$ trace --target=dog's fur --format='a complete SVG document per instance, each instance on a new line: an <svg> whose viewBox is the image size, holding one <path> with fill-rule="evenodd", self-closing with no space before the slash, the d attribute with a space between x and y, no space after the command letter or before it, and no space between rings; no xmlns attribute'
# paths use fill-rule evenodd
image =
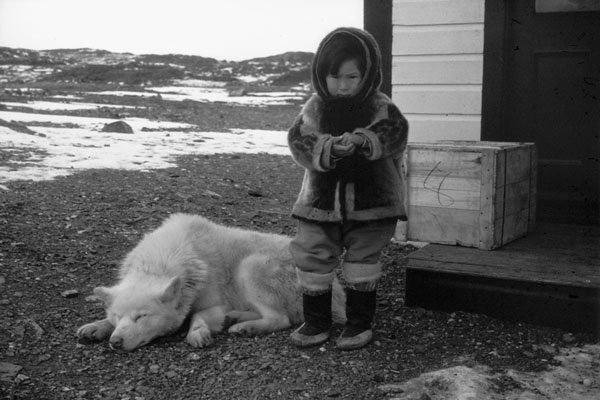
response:
<svg viewBox="0 0 600 400"><path fill-rule="evenodd" d="M195 347L203 347L212 343L214 334L228 328L228 332L250 335L262 334L284 329L303 321L301 294L288 246L291 238L285 236L251 231L217 225L200 216L184 214L175 214L169 218L156 230L148 234L126 257L121 265L119 282L114 287L97 287L93 292L105 302L107 318L81 326L76 333L80 339L99 341L110 337L110 346L117 350L131 351L157 338L174 332L182 326L187 317L191 317L186 342ZM343 289L335 280L332 309L336 323L345 320Z"/></svg>

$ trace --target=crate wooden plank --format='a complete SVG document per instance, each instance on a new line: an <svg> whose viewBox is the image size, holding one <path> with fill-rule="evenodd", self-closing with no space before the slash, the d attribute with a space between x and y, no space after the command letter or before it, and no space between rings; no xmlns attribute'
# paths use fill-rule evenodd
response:
<svg viewBox="0 0 600 400"><path fill-rule="evenodd" d="M529 211L529 228L528 232L532 232L536 228L537 204L537 162L538 164L537 148L534 146L530 146L530 169L531 173L530 182Z"/></svg>
<svg viewBox="0 0 600 400"><path fill-rule="evenodd" d="M530 188L531 182L528 180L524 180L498 187L498 191L502 191L502 195L494 201L494 207L503 211L504 216L516 213L524 209L529 209L530 205Z"/></svg>
<svg viewBox="0 0 600 400"><path fill-rule="evenodd" d="M417 204L421 207L441 207L466 210L480 210L480 191L454 190L445 190L433 187L410 187L408 198L409 204Z"/></svg>
<svg viewBox="0 0 600 400"><path fill-rule="evenodd" d="M477 228L479 232L479 240L471 245L480 248L487 249L491 249L498 246L502 243L494 233L494 222L496 218L496 209L493 200L495 198L498 187L496 171L497 169L496 164L502 162L503 153L499 153L497 149L485 149L481 148L481 187L479 217Z"/></svg>
<svg viewBox="0 0 600 400"><path fill-rule="evenodd" d="M479 242L479 231L475 228L478 223L479 215L478 211L453 209L434 207L422 207L417 210L413 207L409 205L408 210L408 219L410 222L407 228L407 236L410 240L440 243L455 245L456 244L467 245Z"/></svg>
<svg viewBox="0 0 600 400"><path fill-rule="evenodd" d="M506 168L506 175L505 182L508 184L525 180L529 180L531 176L531 166L530 162L531 156L531 146L517 147L519 148L508 149L506 154L507 160L506 159L507 166L524 166L521 168Z"/></svg>
<svg viewBox="0 0 600 400"><path fill-rule="evenodd" d="M435 176L468 178L481 179L481 156L479 151L461 151L454 149L432 149L425 145L410 144L408 157L409 169L409 176L423 176L428 177Z"/></svg>
<svg viewBox="0 0 600 400"><path fill-rule="evenodd" d="M502 227L502 233L501 240L502 244L508 243L522 236L524 232L529 232L529 209L524 209L519 212L509 215L505 215L501 225Z"/></svg>

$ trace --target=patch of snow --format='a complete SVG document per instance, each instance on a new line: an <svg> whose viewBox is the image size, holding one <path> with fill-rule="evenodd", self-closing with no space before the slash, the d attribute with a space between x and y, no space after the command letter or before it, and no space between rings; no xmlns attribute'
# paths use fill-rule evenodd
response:
<svg viewBox="0 0 600 400"><path fill-rule="evenodd" d="M155 97L159 95L159 93L146 92L138 91L101 91L99 92L90 92L87 94L98 95L103 95L122 96L129 96L150 97Z"/></svg>
<svg viewBox="0 0 600 400"><path fill-rule="evenodd" d="M245 75L243 76L236 76L236 79L246 83L253 83L263 81L267 80L263 77L259 77L250 75Z"/></svg>
<svg viewBox="0 0 600 400"><path fill-rule="evenodd" d="M595 400L600 399L600 345L587 345L581 348L564 348L553 358L561 364L540 372L523 372L510 369L506 372L492 373L488 367L478 366L471 368L464 366L459 366L426 373L401 384L386 384L378 388L389 395L394 395L389 399L408 400L427 398L433 400ZM495 382L509 382L508 387L498 387Z"/></svg>
<svg viewBox="0 0 600 400"><path fill-rule="evenodd" d="M7 121L13 121L20 122L26 125L33 123L37 125L45 123L58 124L72 124L84 129L95 131L100 131L105 124L116 121L116 119L106 118L81 117L77 116L40 114L6 111L0 111L0 119ZM192 128L195 126L190 124L165 121L156 121L140 118L126 118L122 120L128 123L134 131L140 131L144 128L153 129L185 129ZM41 131L38 126L31 126L30 128L37 132Z"/></svg>
<svg viewBox="0 0 600 400"><path fill-rule="evenodd" d="M78 100L82 99L82 97L73 95L54 95L48 97L58 99L73 100Z"/></svg>
<svg viewBox="0 0 600 400"><path fill-rule="evenodd" d="M207 80L189 79L183 79L181 80L173 80L173 84L177 86L202 87L208 88L215 87L225 87L227 83L222 81L211 81Z"/></svg>
<svg viewBox="0 0 600 400"><path fill-rule="evenodd" d="M189 81L187 80L178 80L177 86L151 87L146 88L146 91L113 91L91 92L89 94L104 95L153 97L160 95L162 99L170 101L180 101L189 100L201 102L217 102L241 104L262 106L275 105L284 105L296 100L303 100L303 93L298 93L298 88L294 88L294 90L289 92L266 92L254 93L244 96L230 96L228 90L224 88L225 84L221 82L214 82L198 80ZM207 86L204 84L210 82Z"/></svg>
<svg viewBox="0 0 600 400"><path fill-rule="evenodd" d="M23 150L30 151L26 159L13 162L7 167L0 167L0 183L18 180L46 180L68 175L80 170L95 168L103 168L137 170L147 170L174 167L176 156L195 154L242 153L256 154L261 152L284 155L289 154L286 131L271 131L236 129L229 132L196 132L166 131L139 132L142 126L166 127L189 125L159 122L129 118L125 120L137 131L133 134L112 133L99 131L105 122L98 118L41 115L37 117L33 114L0 112L0 119L28 122L54 117L52 122L77 124L80 128L58 128L30 126L38 135L27 134L16 132L6 127L0 127L0 148L5 151L16 152L23 157ZM34 115L25 121L24 115Z"/></svg>
<svg viewBox="0 0 600 400"><path fill-rule="evenodd" d="M6 102L0 103L10 107L26 107L35 110L49 110L53 111L60 110L74 110L97 109L102 107L117 108L128 108L132 109L139 108L135 106L123 105L88 103L81 103L75 102L71 103L44 101L29 101L25 103L13 102ZM141 108L147 108L145 107L139 107Z"/></svg>
<svg viewBox="0 0 600 400"><path fill-rule="evenodd" d="M283 93L279 92L277 96L266 96L261 93L254 93L248 96L229 96L227 89L217 88L205 88L178 86L171 86L169 87L159 87L149 88L147 89L160 93L162 98L166 100L176 101L191 100L202 102L221 102L242 104L255 105L280 105L287 104L292 100L300 98L296 93L287 92Z"/></svg>

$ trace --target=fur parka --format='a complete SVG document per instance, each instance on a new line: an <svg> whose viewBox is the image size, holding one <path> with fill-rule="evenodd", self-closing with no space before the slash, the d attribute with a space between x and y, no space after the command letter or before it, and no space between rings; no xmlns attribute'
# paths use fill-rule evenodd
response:
<svg viewBox="0 0 600 400"><path fill-rule="evenodd" d="M408 123L404 117L388 96L379 91L381 80L381 58L378 47L373 37L365 31L354 28L338 28L324 38L315 55L311 71L313 86L316 92L303 107L288 133L288 143L293 159L306 170L301 189L292 211L294 217L316 221L340 223L345 220L366 221L388 218L404 219L406 215L405 204L406 198L405 179L401 166L407 145ZM357 41L363 49L366 67L357 94L349 98L334 97L329 95L320 63L336 40L341 37ZM366 139L365 146L350 157L340 158L332 157L333 138L346 132L357 133Z"/></svg>

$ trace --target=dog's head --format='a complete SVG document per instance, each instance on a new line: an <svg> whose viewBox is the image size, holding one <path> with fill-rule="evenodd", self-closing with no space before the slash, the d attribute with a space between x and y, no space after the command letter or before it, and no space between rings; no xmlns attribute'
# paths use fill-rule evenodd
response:
<svg viewBox="0 0 600 400"><path fill-rule="evenodd" d="M182 292L182 281L178 276L166 282L151 282L145 281L141 283L133 281L123 282L117 286L109 287L98 287L93 291L104 302L108 319L115 328L110 338L110 347L115 350L124 351L132 351L148 343L157 338L176 331L183 323L186 316L181 306Z"/></svg>

